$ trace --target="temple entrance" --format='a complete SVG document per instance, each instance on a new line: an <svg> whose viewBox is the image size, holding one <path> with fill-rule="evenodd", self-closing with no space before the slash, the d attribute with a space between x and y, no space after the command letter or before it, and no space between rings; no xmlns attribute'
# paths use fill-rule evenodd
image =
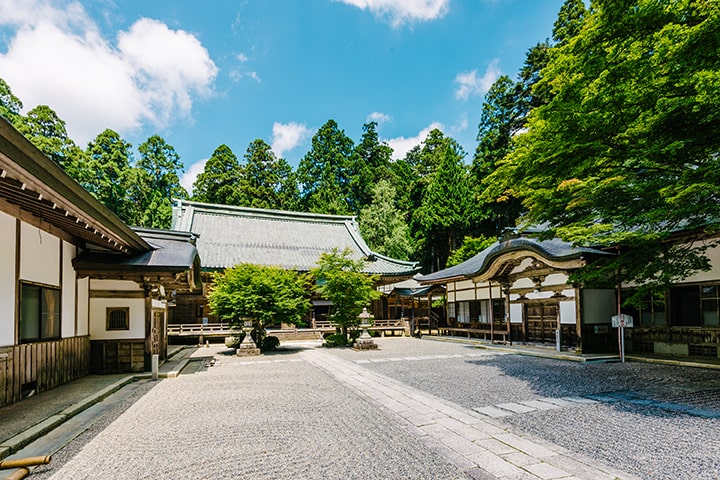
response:
<svg viewBox="0 0 720 480"><path fill-rule="evenodd" d="M556 330L558 327L558 304L525 304L525 305L525 314L524 319L526 323L525 327L526 341L549 343L556 343Z"/></svg>

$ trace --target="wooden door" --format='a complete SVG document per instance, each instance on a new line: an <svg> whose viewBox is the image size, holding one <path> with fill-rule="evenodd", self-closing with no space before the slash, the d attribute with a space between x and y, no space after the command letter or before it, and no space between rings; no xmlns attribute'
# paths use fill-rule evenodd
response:
<svg viewBox="0 0 720 480"><path fill-rule="evenodd" d="M535 342L552 343L556 341L555 332L558 326L558 304L525 304L526 340Z"/></svg>

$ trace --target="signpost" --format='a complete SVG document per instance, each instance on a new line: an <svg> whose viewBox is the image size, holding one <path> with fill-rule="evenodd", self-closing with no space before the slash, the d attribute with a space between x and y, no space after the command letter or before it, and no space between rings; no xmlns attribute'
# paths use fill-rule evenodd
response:
<svg viewBox="0 0 720 480"><path fill-rule="evenodd" d="M618 328L618 342L621 362L624 364L625 360L624 329L633 327L633 317L629 315L622 314L611 316L612 326L614 328Z"/></svg>

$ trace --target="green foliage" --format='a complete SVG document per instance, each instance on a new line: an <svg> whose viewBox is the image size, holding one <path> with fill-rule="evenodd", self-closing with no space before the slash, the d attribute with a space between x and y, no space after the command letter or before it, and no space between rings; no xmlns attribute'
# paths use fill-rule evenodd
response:
<svg viewBox="0 0 720 480"><path fill-rule="evenodd" d="M375 278L362 272L364 261L360 259L354 260L350 258L351 252L348 248L341 252L334 248L330 253L323 253L317 263L317 267L310 272L311 276L315 279L318 291L322 297L332 302L331 310L328 317L332 323L341 328L343 337L347 338L348 330L356 328L360 322L358 316L371 301L380 297L380 293L374 288Z"/></svg>
<svg viewBox="0 0 720 480"><path fill-rule="evenodd" d="M127 200L127 193L130 187L130 179L129 172L132 161L132 145L124 140L118 133L110 129L106 129L88 144L86 151L88 159L82 174L75 177L83 187L91 193L107 207L127 222L133 219Z"/></svg>
<svg viewBox="0 0 720 480"><path fill-rule="evenodd" d="M241 166L236 156L227 145L223 144L217 147L205 164L203 172L198 175L193 185L193 199L201 202L230 205L240 205L237 185L240 181L242 174Z"/></svg>
<svg viewBox="0 0 720 480"><path fill-rule="evenodd" d="M605 268L597 264L581 273L585 279L601 281L612 270L616 279L666 284L707 266L703 259L705 245L696 243L679 251L667 246L669 233L678 230L701 230L720 216L720 109L716 108L720 85L720 3L703 1L660 2L653 0L638 0L626 2L594 2L577 33L553 50L537 87L551 93L550 102L533 110L525 133L516 137L513 150L496 171L485 178L487 201L510 196L522 199L527 212L525 223L549 224L548 233L578 244L619 245L622 253Z"/></svg>
<svg viewBox="0 0 720 480"><path fill-rule="evenodd" d="M317 213L346 215L351 213L350 196L351 167L355 161L355 157L353 141L340 129L334 120L328 120L313 137L311 150L301 160L298 167L297 175L301 193L301 208L305 211Z"/></svg>
<svg viewBox="0 0 720 480"><path fill-rule="evenodd" d="M295 177L291 167L286 160L277 158L267 143L261 139L257 139L250 144L244 157L246 163L238 187L239 204L247 207L283 210L291 210L296 208L299 194Z"/></svg>
<svg viewBox="0 0 720 480"><path fill-rule="evenodd" d="M334 333L328 335L324 337L324 341L323 346L330 348L340 347L348 345L349 341L346 334L345 336L341 333Z"/></svg>
<svg viewBox="0 0 720 480"><path fill-rule="evenodd" d="M469 227L469 218L472 201L468 172L462 161L464 154L451 139L446 139L428 154L430 160L425 164L435 166L433 172L420 180L428 185L423 191L419 207L412 214L411 227L418 242L417 251L424 255L421 261L426 270L435 271L445 268L450 252L456 248Z"/></svg>
<svg viewBox="0 0 720 480"><path fill-rule="evenodd" d="M171 199L176 198L187 198L187 193L179 181L179 173L184 169L179 157L171 145L167 144L163 138L158 135L153 135L138 147L140 157L136 166L145 173L138 175L134 178L142 183L136 187L142 192L138 195L143 202L138 205L140 214L136 219L140 220L139 226L159 228L169 228L171 223Z"/></svg>
<svg viewBox="0 0 720 480"><path fill-rule="evenodd" d="M362 236L374 252L401 260L408 260L412 249L409 228L403 217L402 213L397 209L395 202L396 191L391 182L387 180L380 180L372 190L372 202L361 210L359 218L360 230Z"/></svg>
<svg viewBox="0 0 720 480"><path fill-rule="evenodd" d="M208 297L211 309L221 320L236 324L239 319L249 317L265 325L280 322L302 326L302 321L309 308L305 281L297 272L274 267L249 264L241 264L215 275L213 288Z"/></svg>
<svg viewBox="0 0 720 480"><path fill-rule="evenodd" d="M0 77L0 115L6 118L11 124L15 122L23 107L21 100L13 94L9 85Z"/></svg>
<svg viewBox="0 0 720 480"><path fill-rule="evenodd" d="M350 168L350 198L349 202L353 213L358 213L373 200L373 189L378 181L389 178L390 171L390 163L392 150L385 142L380 142L377 130L377 123L370 122L363 125L363 133L361 141L355 148L355 159Z"/></svg>
<svg viewBox="0 0 720 480"><path fill-rule="evenodd" d="M448 267L459 264L471 258L484 250L496 242L496 238L487 238L483 236L477 237L468 237L466 236L461 247L452 252L447 262Z"/></svg>
<svg viewBox="0 0 720 480"><path fill-rule="evenodd" d="M78 152L76 145L69 137L67 133L65 122L59 118L56 112L48 106L40 105L30 110L26 116L16 116L14 124L15 128L33 143L37 148L61 167L66 168L73 160L73 154Z"/></svg>
<svg viewBox="0 0 720 480"><path fill-rule="evenodd" d="M305 280L301 275L294 271L274 267L249 264L242 264L215 274L213 287L208 296L208 302L213 313L224 321L241 327L245 318L252 318L254 336L257 345L263 345L266 325L281 322L289 324L303 325L303 318L310 307Z"/></svg>

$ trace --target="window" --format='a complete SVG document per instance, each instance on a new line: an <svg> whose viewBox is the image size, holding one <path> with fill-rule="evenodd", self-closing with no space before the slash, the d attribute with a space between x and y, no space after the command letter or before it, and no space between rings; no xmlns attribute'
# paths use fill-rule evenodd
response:
<svg viewBox="0 0 720 480"><path fill-rule="evenodd" d="M470 302L466 301L461 302L456 302L455 305L456 321L459 323L470 323Z"/></svg>
<svg viewBox="0 0 720 480"><path fill-rule="evenodd" d="M719 302L720 298L719 294L720 288L716 285L703 285L700 287L701 291L701 307L703 323L704 326L720 326Z"/></svg>
<svg viewBox="0 0 720 480"><path fill-rule="evenodd" d="M667 326L666 296L664 291L656 291L640 299L639 305L635 306L628 306L622 308L623 313L629 314L633 317L636 327L640 327ZM626 299L636 293L634 290L622 292L622 300L624 304Z"/></svg>
<svg viewBox="0 0 720 480"><path fill-rule="evenodd" d="M60 338L60 289L52 288L24 283L20 283L20 310L19 331L20 341L25 343L35 341Z"/></svg>
<svg viewBox="0 0 720 480"><path fill-rule="evenodd" d="M106 330L129 330L129 307L108 307L106 310Z"/></svg>

